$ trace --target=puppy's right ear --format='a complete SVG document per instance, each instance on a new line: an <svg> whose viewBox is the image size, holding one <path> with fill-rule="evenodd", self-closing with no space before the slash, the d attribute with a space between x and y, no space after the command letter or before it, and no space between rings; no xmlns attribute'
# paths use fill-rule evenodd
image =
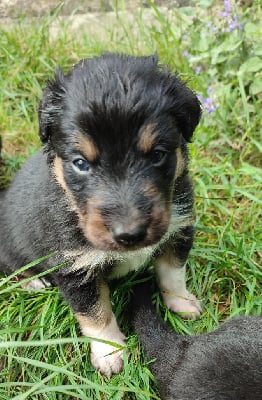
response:
<svg viewBox="0 0 262 400"><path fill-rule="evenodd" d="M41 140L43 144L47 143L50 139L53 133L57 128L59 124L60 117L62 113L62 101L65 96L66 92L65 83L65 77L61 69L58 69L55 76L55 80L49 82L43 94L43 97L40 103L38 111L39 125L39 135Z"/></svg>

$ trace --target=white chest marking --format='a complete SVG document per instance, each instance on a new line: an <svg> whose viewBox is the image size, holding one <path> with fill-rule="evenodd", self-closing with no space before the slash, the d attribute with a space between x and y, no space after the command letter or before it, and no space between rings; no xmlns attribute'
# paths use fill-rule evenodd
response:
<svg viewBox="0 0 262 400"><path fill-rule="evenodd" d="M153 246L149 246L151 247L141 249L137 251L133 252L125 253L123 259L118 261L115 267L110 275L110 279L118 278L124 276L129 273L129 272L138 270L141 267L147 262L149 261L152 255L154 248Z"/></svg>

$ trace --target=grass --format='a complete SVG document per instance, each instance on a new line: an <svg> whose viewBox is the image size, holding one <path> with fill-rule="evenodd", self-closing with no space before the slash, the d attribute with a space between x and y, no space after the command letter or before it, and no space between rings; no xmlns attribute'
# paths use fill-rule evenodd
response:
<svg viewBox="0 0 262 400"><path fill-rule="evenodd" d="M77 60L107 51L127 52L133 54L150 54L157 51L162 63L168 63L173 70L179 71L181 75L200 96L204 107L204 115L191 146L191 170L195 185L196 235L195 244L188 263L188 286L202 301L204 312L197 321L184 321L164 308L159 293L155 294L156 308L162 316L178 333L189 334L211 331L221 321L232 316L261 313L261 219L261 191L262 49L261 45L262 15L260 1L244 2L241 7L232 4L230 12L226 14L221 2L201 0L196 9L183 8L164 15L150 0L151 24L145 24L145 11L137 12L136 23L131 25L121 10L117 9L118 27L108 31L106 38L102 41L79 30L74 33L65 19L56 36L50 36L50 30L56 20L57 12L39 22L20 20L13 26L0 31L0 127L4 142L4 165L1 165L0 186L6 186L23 161L40 147L37 135L37 106L45 81L52 76L57 65L61 65L65 71ZM130 289L140 277L131 275L112 290L112 304L121 327L128 336L129 357L126 354L124 372L108 380L93 369L89 361L89 338L82 338L74 317L56 288L30 293L23 289L15 277L1 279L0 284L1 307L0 313L0 398L4 400L115 399L158 399L154 377L149 370L149 360L145 360L136 336L130 329L127 316L123 313Z"/></svg>

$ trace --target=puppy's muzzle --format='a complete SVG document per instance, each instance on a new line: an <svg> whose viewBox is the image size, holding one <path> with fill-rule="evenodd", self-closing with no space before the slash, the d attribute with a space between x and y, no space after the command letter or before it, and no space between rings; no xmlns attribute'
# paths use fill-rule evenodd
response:
<svg viewBox="0 0 262 400"><path fill-rule="evenodd" d="M147 225L143 224L138 225L134 228L127 227L119 224L114 228L112 232L114 240L120 245L123 246L128 247L132 247L137 245L145 239L147 232Z"/></svg>

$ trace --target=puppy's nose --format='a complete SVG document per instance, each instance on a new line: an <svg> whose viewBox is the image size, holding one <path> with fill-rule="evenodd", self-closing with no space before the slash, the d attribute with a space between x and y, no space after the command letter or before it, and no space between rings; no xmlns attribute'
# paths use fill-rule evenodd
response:
<svg viewBox="0 0 262 400"><path fill-rule="evenodd" d="M115 227L113 231L113 236L116 242L122 245L127 247L136 245L144 239L146 235L147 229L146 225L140 225L135 228L136 229L130 230L125 227L119 225L119 226Z"/></svg>

